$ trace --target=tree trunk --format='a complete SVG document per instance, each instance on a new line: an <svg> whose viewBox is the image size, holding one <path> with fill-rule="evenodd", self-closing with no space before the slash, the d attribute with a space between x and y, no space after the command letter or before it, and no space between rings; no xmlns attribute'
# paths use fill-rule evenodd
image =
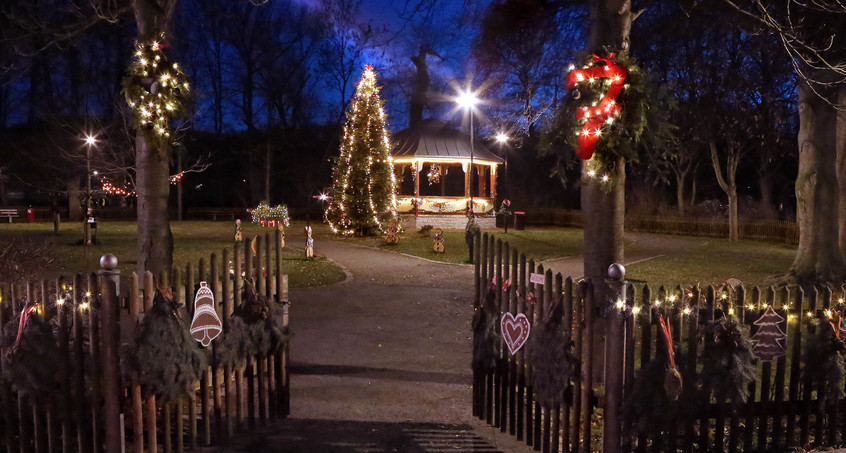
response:
<svg viewBox="0 0 846 453"><path fill-rule="evenodd" d="M136 134L136 169L138 240L138 269L139 275L148 270L155 275L171 268L172 262L173 241L168 215L169 173L168 160L156 149L150 146L146 136L146 131L140 130Z"/></svg>
<svg viewBox="0 0 846 453"><path fill-rule="evenodd" d="M841 110L837 112L836 127L836 174L838 181L838 191L839 199L837 217L839 220L838 230L839 248L842 259L846 262L846 111ZM846 106L846 84L840 84L838 91L838 105L842 106Z"/></svg>
<svg viewBox="0 0 846 453"><path fill-rule="evenodd" d="M148 270L156 274L171 268L172 262L173 241L168 215L169 173L168 157L149 143L145 130L137 130L136 135L136 175L138 242L138 271L140 276ZM133 5L138 31L138 41L157 39L161 33L167 31L177 0L134 0Z"/></svg>
<svg viewBox="0 0 846 453"><path fill-rule="evenodd" d="M676 189L677 200L678 214L680 217L684 216L685 210L684 186L687 174L684 172L675 172L677 188Z"/></svg>
<svg viewBox="0 0 846 453"><path fill-rule="evenodd" d="M68 220L73 221L79 221L83 220L83 214L81 204L81 193L79 176L75 177L72 177L67 180L65 184L67 188L68 198L68 211L69 213Z"/></svg>
<svg viewBox="0 0 846 453"><path fill-rule="evenodd" d="M737 194L735 178L739 157L736 151L728 150L726 160L726 173L724 177L717 149L716 143L712 139L709 143L710 152L712 164L718 184L727 196L729 207L729 217L728 221L729 233L729 240L733 241L739 239L738 226Z"/></svg>
<svg viewBox="0 0 846 453"><path fill-rule="evenodd" d="M787 275L797 279L801 284L817 281L837 281L843 278L843 258L840 248L832 245L839 244L840 227L837 215L831 215L833 206L840 210L842 202L838 192L842 186L838 181L836 170L843 163L836 153L837 124L838 118L836 110L825 100L816 95L804 81L799 86L799 106L800 128L798 136L799 152L799 165L795 188L797 201L797 221L800 231L799 243L795 259Z"/></svg>

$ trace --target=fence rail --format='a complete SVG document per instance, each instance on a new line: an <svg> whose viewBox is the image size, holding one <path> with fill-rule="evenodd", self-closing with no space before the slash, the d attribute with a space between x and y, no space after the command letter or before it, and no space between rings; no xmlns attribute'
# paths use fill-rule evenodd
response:
<svg viewBox="0 0 846 453"><path fill-rule="evenodd" d="M718 218L646 217L626 215L625 225L626 231L634 231L656 233L729 238L728 218ZM740 239L764 240L782 242L790 244L797 244L799 239L799 229L795 222L783 220L770 220L740 219L739 224L739 235ZM584 224L581 211L577 210L551 209L539 209L528 212L527 222L531 225L540 226L562 226L578 228L582 228Z"/></svg>
<svg viewBox="0 0 846 453"><path fill-rule="evenodd" d="M234 309L241 301L242 275L254 278L257 290L273 304L282 304L287 327L288 284L281 268L280 233L258 236L254 253L247 240L194 265L190 264L155 277L148 272L142 278L133 273L121 283L105 269L97 274L76 275L73 279L59 279L20 285L0 285L0 321L4 326L12 320L17 329L16 318L28 301L37 301L35 311L52 325L58 350L58 379L55 391L44 395L31 395L6 380L0 384L0 451L7 453L18 452L116 452L116 442L131 452L182 451L201 447L226 444L236 432L289 415L288 346L272 354L247 358L247 365L238 369L219 367L212 362L195 385L190 398L164 403L152 395L143 395L140 386L125 384L118 371L118 362L125 351L119 346L132 337L139 317L152 307L156 287L170 288L178 301L184 304L182 315L192 316L194 294L200 281L206 281L214 296L215 308L226 330ZM119 287L126 290L121 298Z"/></svg>
<svg viewBox="0 0 846 453"><path fill-rule="evenodd" d="M809 361L806 348L820 329L831 329L846 312L846 287L825 287L805 291L797 287L674 287L626 286L626 299L616 304L594 304L591 281L575 282L534 263L490 234L476 235L475 307L480 310L489 290L495 292L495 303L499 313L526 314L534 329L539 328L553 301L560 301L562 326L572 339L572 349L579 361L579 371L569 384L566 399L552 406L540 403L532 387L532 366L522 349L512 356L502 341L497 344L496 366L489 371L473 370L473 415L543 452L636 451L640 452L675 451L749 452L782 451L805 446L822 447L846 444L846 401L843 397L844 377L832 384L840 396L832 397L809 377L809 370L820 365ZM754 360L755 377L748 388L748 402L734 402L703 384L704 348L715 341L711 321L733 317L754 335L762 328L754 323L770 308L783 319L773 326L785 334L780 344L785 354L770 361ZM666 360L667 348L659 323L659 315L669 321L675 351L675 360L683 379L683 390L678 398L665 400L658 409L663 416L652 420L653 428L638 427L638 416L613 414L633 414L636 378L655 360ZM621 362L611 363L596 329L612 317L621 321L617 332L607 332L623 339ZM622 389L616 400L625 402L613 412L601 407L609 401L607 394L600 396L600 388L608 393L611 373L622 373ZM623 433L620 445L603 445L602 432L614 424ZM544 285L531 283L531 274L544 274ZM508 288L490 282L510 281ZM534 294L535 303L527 303L529 293Z"/></svg>

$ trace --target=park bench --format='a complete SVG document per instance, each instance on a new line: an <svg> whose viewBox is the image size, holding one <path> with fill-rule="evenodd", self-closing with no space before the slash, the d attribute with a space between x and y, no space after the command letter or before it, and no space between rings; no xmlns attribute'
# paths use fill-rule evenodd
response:
<svg viewBox="0 0 846 453"><path fill-rule="evenodd" d="M18 218L19 216L18 210L15 208L0 208L0 218L8 218L8 222L11 223L13 218Z"/></svg>

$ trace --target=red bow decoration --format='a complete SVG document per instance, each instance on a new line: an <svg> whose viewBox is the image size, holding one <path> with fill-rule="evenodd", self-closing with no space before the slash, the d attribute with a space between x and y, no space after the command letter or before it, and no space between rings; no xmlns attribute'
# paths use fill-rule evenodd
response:
<svg viewBox="0 0 846 453"><path fill-rule="evenodd" d="M17 349L20 344L23 332L28 322L29 315L37 309L37 305L33 303L34 304L27 304L22 310L19 320L19 326L16 339L14 344L13 349Z"/></svg>
<svg viewBox="0 0 846 453"><path fill-rule="evenodd" d="M587 160L591 158L597 140L600 135L603 123L611 117L619 114L620 108L616 101L617 97L622 89L627 75L627 69L611 60L616 54L612 53L605 58L593 55L594 65L588 68L574 70L568 73L566 81L566 88L571 89L579 83L585 81L592 81L597 78L610 78L611 82L607 92L598 105L581 107L576 113L577 120L587 120L579 135L577 142L576 154L583 160Z"/></svg>

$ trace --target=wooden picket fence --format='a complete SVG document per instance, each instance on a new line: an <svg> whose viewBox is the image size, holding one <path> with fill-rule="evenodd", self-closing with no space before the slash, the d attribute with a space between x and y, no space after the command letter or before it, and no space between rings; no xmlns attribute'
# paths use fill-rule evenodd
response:
<svg viewBox="0 0 846 453"><path fill-rule="evenodd" d="M0 285L0 320L3 324L16 317L26 301L37 301L36 310L52 322L59 349L59 385L51 395L36 399L17 391L7 382L0 383L0 452L63 452L178 452L229 443L236 433L290 414L289 396L288 347L267 356L248 358L246 368L232 369L209 365L189 399L164 403L149 395L143 395L139 386L123 385L119 370L121 343L132 337L139 315L151 308L156 287L172 288L174 296L186 306L182 315L193 316L194 295L200 281L206 281L214 295L215 307L226 331L233 308L241 303L243 276L255 278L257 290L272 303L282 304L287 325L288 281L281 268L281 234L255 237L255 253L246 240L217 255L155 277L149 271L143 277L143 287L135 272L121 283L118 271L101 270L97 273L20 285Z"/></svg>
<svg viewBox="0 0 846 453"><path fill-rule="evenodd" d="M817 329L829 327L829 320L846 315L846 288L819 288L807 292L797 287L696 286L670 288L626 285L626 302L595 308L591 281L576 282L530 261L490 234L476 236L475 307L479 307L489 289L495 291L499 312L525 313L534 327L540 323L553 300L561 301L563 326L569 326L575 355L581 360L578 374L571 384L566 402L550 407L539 403L534 396L530 377L532 370L521 349L513 357L502 343L496 368L492 373L473 372L473 415L543 452L651 451L754 452L784 451L803 446L821 447L846 445L846 399L825 399L804 373L805 361L803 346ZM708 322L727 316L736 318L754 335L759 327L753 324L770 307L784 320L777 325L786 335L782 343L786 354L771 361L755 360L756 378L749 386L747 403L733 403L700 384L704 345L715 341ZM669 422L648 433L635 433L633 421L623 416L637 375L654 358L668 351L658 323L659 315L670 322L676 363L684 379L683 392L665 408ZM603 351L598 351L595 330L611 317L618 320L619 331L606 333L623 339L620 362L611 363ZM619 372L622 384L618 395L609 395L610 383ZM603 431L622 433L613 444L603 440ZM532 273L545 275L544 285L530 283ZM518 294L534 293L536 302L528 305ZM614 411L603 409L609 400L622 402ZM508 279L512 286L490 285ZM844 381L837 388L844 390Z"/></svg>

